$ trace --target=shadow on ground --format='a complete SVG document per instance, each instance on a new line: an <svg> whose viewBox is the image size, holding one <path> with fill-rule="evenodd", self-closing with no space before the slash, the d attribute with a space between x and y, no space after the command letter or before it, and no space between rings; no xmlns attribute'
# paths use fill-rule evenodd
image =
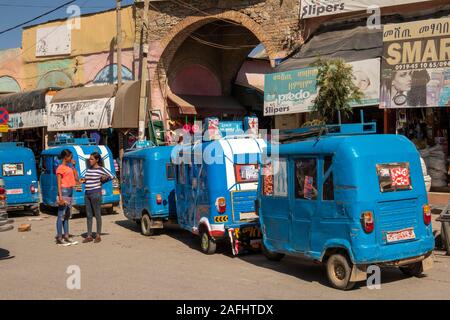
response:
<svg viewBox="0 0 450 320"><path fill-rule="evenodd" d="M11 256L9 251L5 249L1 248L0 249L0 260L5 260L14 258L14 256Z"/></svg>

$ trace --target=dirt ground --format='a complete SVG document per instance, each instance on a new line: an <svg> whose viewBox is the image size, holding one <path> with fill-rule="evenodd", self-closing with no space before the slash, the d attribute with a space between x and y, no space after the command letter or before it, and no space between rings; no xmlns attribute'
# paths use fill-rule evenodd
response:
<svg viewBox="0 0 450 320"><path fill-rule="evenodd" d="M381 276L381 289L370 289L363 283L351 291L343 292L329 287L322 267L306 260L288 257L279 262L269 262L262 254L251 254L233 257L228 246L221 247L216 255L208 256L199 252L199 240L187 232L171 227L158 235L150 237L141 236L135 223L128 221L121 212L103 217L104 234L102 243L82 244L82 235L86 229L86 218L76 217L70 221L71 232L81 244L74 246L59 247L54 242L56 216L41 214L41 221L28 221L33 217L17 212L9 215L15 219L15 230L0 234L0 299L435 299L450 299L450 257L445 256L443 252L436 252L434 268L421 278L406 278L398 269L383 269ZM68 266L79 266L81 289L67 289L67 280L71 275L67 273ZM31 232L19 233L16 229L20 223L32 223Z"/></svg>

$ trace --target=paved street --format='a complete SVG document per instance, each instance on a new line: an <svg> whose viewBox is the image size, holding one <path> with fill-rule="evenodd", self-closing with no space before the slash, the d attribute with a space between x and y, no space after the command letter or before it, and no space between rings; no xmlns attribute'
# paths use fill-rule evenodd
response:
<svg viewBox="0 0 450 320"><path fill-rule="evenodd" d="M382 273L382 286L380 290L370 290L363 284L350 292L343 292L329 288L322 267L301 259L287 258L280 263L268 261L258 253L234 258L226 247L213 256L206 256L199 251L197 239L184 231L173 228L159 235L147 238L140 235L135 225L127 221L121 213L104 217L104 237L100 244L81 244L69 247L57 247L53 241L55 217L42 214L43 221L28 221L29 216L13 213L16 230L0 234L0 299L433 299L450 299L450 259L441 252L436 253L435 267L423 278L405 278L397 269L384 269ZM81 269L81 290L70 290L66 288L66 268L71 265L78 265ZM81 243L81 235L85 230L85 219L75 217L71 222L71 231ZM20 234L16 227L21 223L32 223L32 231Z"/></svg>

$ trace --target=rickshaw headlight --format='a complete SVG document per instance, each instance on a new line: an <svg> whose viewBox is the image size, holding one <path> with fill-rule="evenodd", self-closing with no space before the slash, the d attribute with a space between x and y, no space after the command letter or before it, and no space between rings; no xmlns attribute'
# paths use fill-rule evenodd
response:
<svg viewBox="0 0 450 320"><path fill-rule="evenodd" d="M374 228L374 217L373 212L369 211L366 211L362 213L361 217L361 221L363 228L366 233L370 233L373 232Z"/></svg>
<svg viewBox="0 0 450 320"><path fill-rule="evenodd" d="M220 197L216 199L216 205L217 211L221 214L225 213L226 211L226 199L224 197Z"/></svg>
<svg viewBox="0 0 450 320"><path fill-rule="evenodd" d="M424 204L426 205L423 205L423 217L425 225L429 225L431 222L431 208L428 204Z"/></svg>
<svg viewBox="0 0 450 320"><path fill-rule="evenodd" d="M156 197L156 202L158 205L162 204L162 196L159 194L157 194Z"/></svg>

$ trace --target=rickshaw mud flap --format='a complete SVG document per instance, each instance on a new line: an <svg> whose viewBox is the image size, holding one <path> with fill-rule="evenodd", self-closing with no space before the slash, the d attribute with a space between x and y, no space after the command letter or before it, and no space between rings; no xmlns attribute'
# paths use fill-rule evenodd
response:
<svg viewBox="0 0 450 320"><path fill-rule="evenodd" d="M349 281L354 282L363 281L367 279L367 265L355 265L355 263L352 267L352 269L350 279Z"/></svg>

